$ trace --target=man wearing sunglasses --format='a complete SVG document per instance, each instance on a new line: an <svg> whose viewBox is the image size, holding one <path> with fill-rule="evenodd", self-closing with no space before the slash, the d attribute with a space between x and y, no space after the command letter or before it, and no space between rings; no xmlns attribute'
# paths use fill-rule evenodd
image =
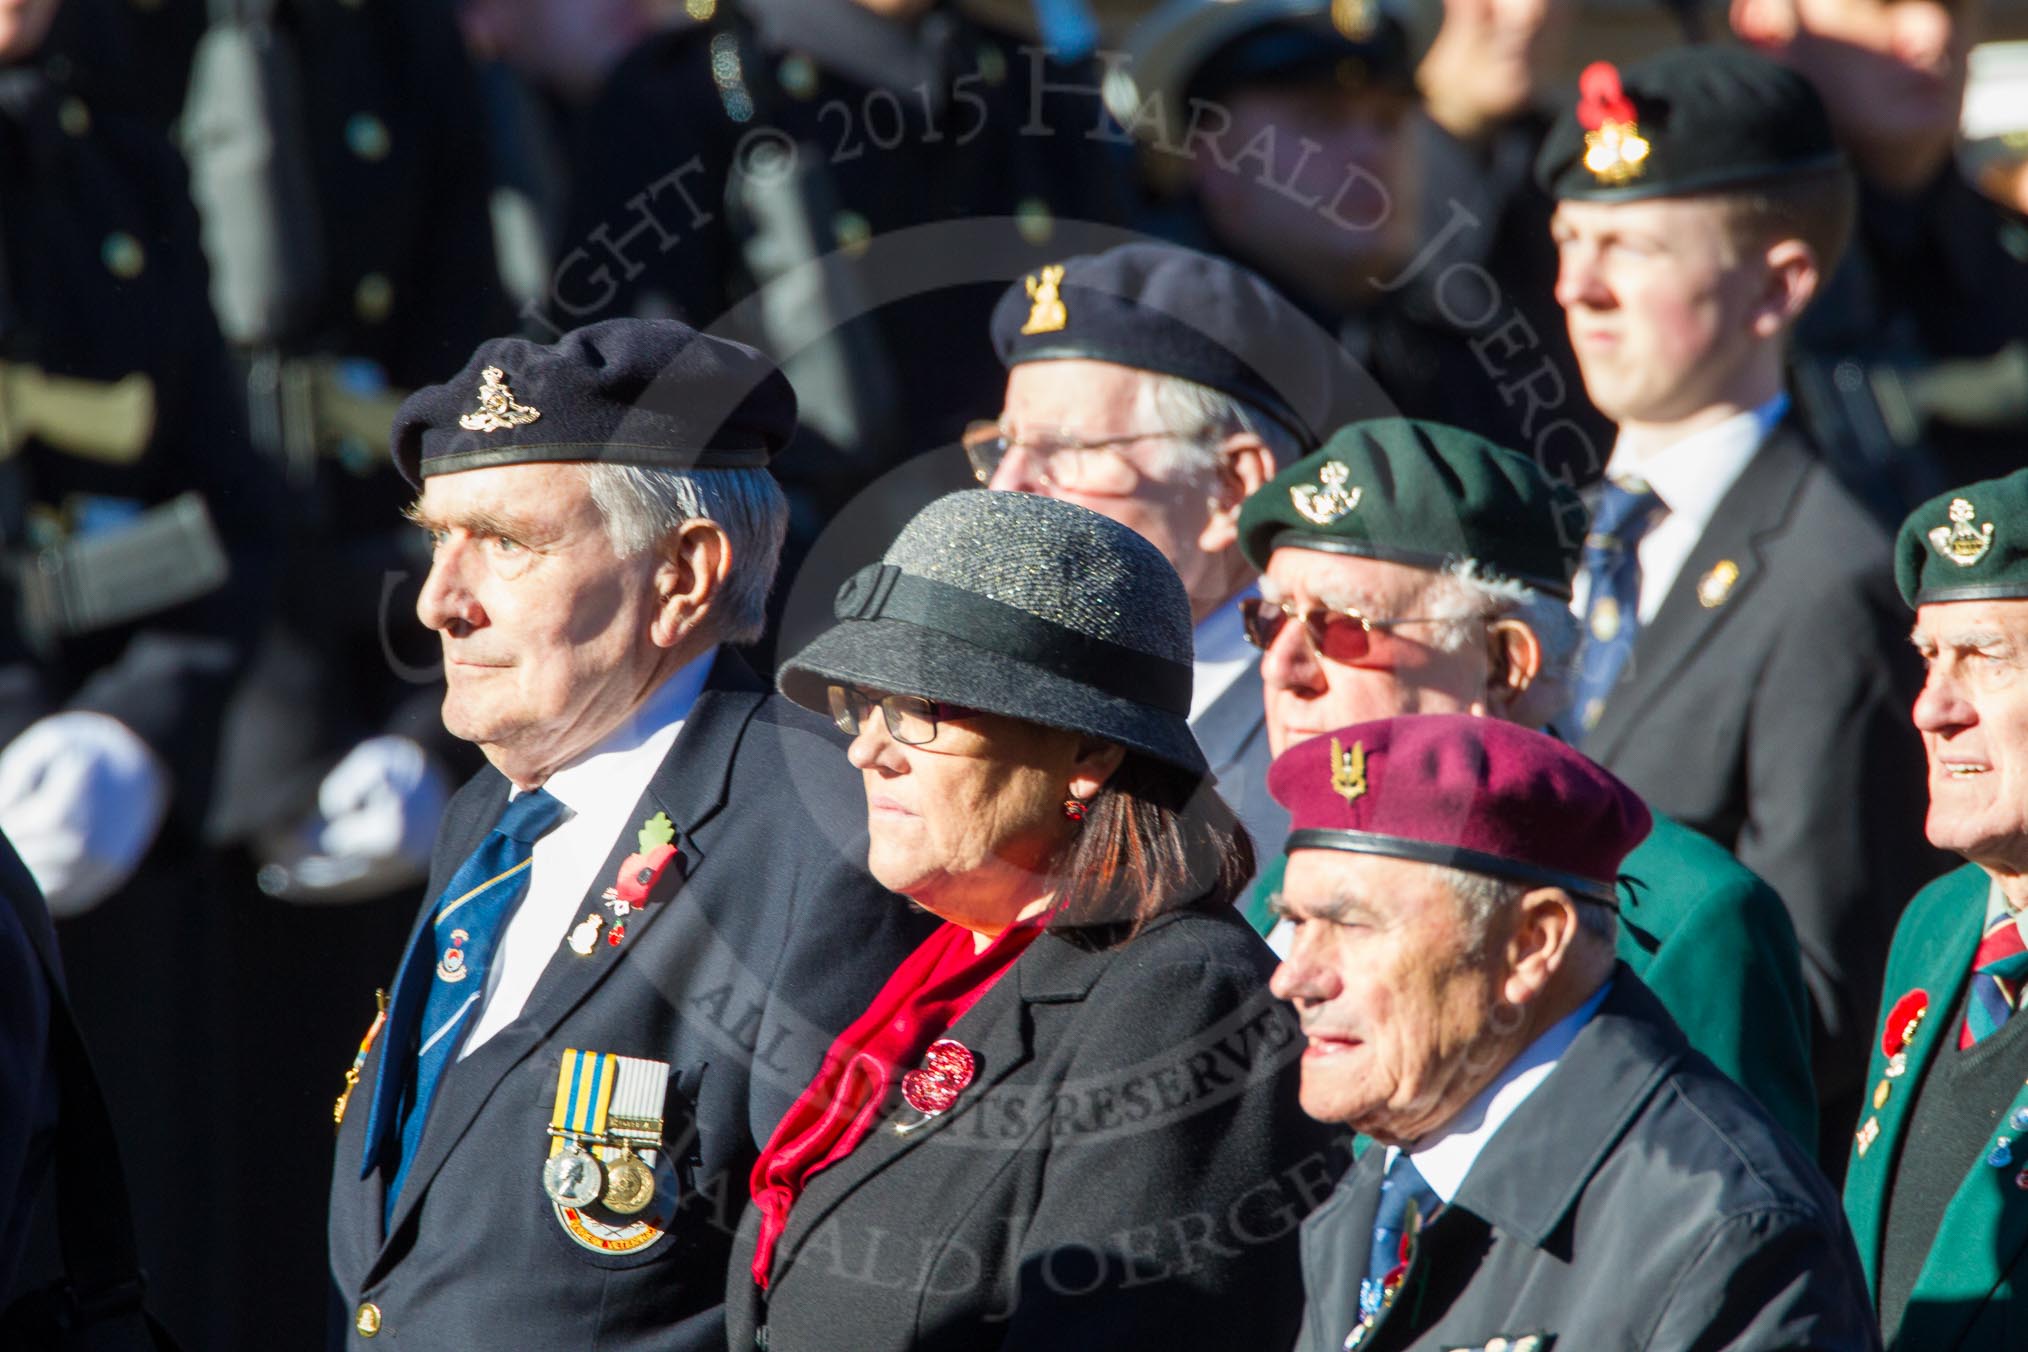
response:
<svg viewBox="0 0 2028 1352"><path fill-rule="evenodd" d="M1260 596L1244 606L1248 635L1261 652L1267 736L1275 754L1350 723L1404 714L1469 713L1542 729L1563 705L1578 631L1567 601L1587 522L1583 503L1526 457L1453 427L1404 418L1353 423L1267 484L1239 514L1240 547L1261 573ZM1656 813L1653 832L1625 858L1619 892L1618 955L1652 988L1695 1046L1750 1093L1807 1148L1817 1141L1807 1005L1793 925L1774 891L1714 843ZM1280 886L1278 865L1256 887L1250 915Z"/></svg>
<svg viewBox="0 0 2028 1352"><path fill-rule="evenodd" d="M1001 417L968 429L964 447L981 484L1068 500L1124 524L1154 543L1181 576L1193 608L1195 661L1191 725L1225 795L1266 857L1286 836L1287 815L1265 791L1269 749L1263 726L1257 668L1244 637L1238 606L1255 594L1253 571L1236 545L1239 506L1283 465L1310 451L1355 407L1392 407L1325 332L1260 277L1230 262L1172 245L1136 242L1041 270L1008 290L993 313L992 339L1010 373Z"/></svg>

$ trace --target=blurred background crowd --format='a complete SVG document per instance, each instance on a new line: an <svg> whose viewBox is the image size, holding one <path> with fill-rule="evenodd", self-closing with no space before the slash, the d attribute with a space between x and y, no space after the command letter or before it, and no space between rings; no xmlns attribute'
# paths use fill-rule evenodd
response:
<svg viewBox="0 0 2028 1352"><path fill-rule="evenodd" d="M1796 337L1790 384L1798 409L1846 482L1888 527L1936 490L2017 467L2028 419L2028 3L2005 0L1499 0L531 0L25 0L0 12L0 567L0 824L43 885L127 1160L154 1306L189 1347L310 1347L321 1337L330 1100L404 940L444 799L478 761L439 726L435 643L413 617L427 552L385 448L390 414L407 390L450 376L484 337L516 331L540 339L611 316L673 316L758 345L783 363L800 395L803 435L776 464L794 513L773 647L794 650L800 605L823 620L833 586L926 499L970 481L960 435L999 409L1005 377L987 321L1007 284L1062 257L1150 236L1229 256L1271 279L1359 359L1387 407L1476 430L1581 487L1601 476L1614 430L1588 403L1557 306L1549 198L1530 178L1536 148L1583 66L1698 41L1752 43L1812 81L1861 180L1857 238Z"/></svg>

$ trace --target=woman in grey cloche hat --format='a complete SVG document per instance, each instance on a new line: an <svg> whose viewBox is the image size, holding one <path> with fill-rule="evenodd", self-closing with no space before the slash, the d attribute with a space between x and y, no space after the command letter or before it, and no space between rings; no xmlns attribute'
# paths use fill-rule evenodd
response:
<svg viewBox="0 0 2028 1352"><path fill-rule="evenodd" d="M1293 1076L1301 1039L1265 986L1274 960L1230 904L1253 870L1251 846L1230 810L1204 782L1205 762L1186 724L1191 692L1191 612L1179 579L1154 547L1127 528L1070 503L1018 493L965 492L932 502L836 598L837 623L782 668L784 694L835 716L866 785L871 873L945 922L895 973L778 1127L756 1166L729 1276L728 1323L733 1349L1156 1346L1173 1349L1279 1345L1292 1341L1301 1304L1293 1221L1307 1206L1294 1184L1307 1163L1335 1173L1332 1137L1299 1110Z"/></svg>

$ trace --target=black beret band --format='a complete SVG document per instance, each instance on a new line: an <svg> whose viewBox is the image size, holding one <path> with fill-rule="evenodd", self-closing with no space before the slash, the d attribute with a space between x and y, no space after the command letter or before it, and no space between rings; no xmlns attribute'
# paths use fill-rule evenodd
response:
<svg viewBox="0 0 2028 1352"><path fill-rule="evenodd" d="M766 449L734 450L715 448L689 450L660 445L613 441L597 442L517 443L513 445L449 452L434 450L430 434L424 434L421 470L423 477L514 463L537 462L601 462L677 470L768 468L771 453Z"/></svg>
<svg viewBox="0 0 2028 1352"><path fill-rule="evenodd" d="M1556 888L1617 910L1619 903L1614 884L1519 862L1470 848L1357 830L1307 828L1292 831L1284 850L1324 849L1401 858L1508 879L1516 882Z"/></svg>
<svg viewBox="0 0 2028 1352"><path fill-rule="evenodd" d="M833 609L838 620L892 620L926 629L1083 683L1106 694L1147 705L1178 716L1188 716L1194 673L1192 667L1077 631L993 599L945 583L907 574L892 565L870 564L841 584Z"/></svg>

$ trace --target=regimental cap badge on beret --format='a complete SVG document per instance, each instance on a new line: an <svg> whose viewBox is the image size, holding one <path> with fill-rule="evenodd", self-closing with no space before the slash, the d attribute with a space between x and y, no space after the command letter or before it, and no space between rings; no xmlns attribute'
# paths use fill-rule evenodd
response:
<svg viewBox="0 0 2028 1352"><path fill-rule="evenodd" d="M1337 738L1331 738L1329 763L1331 774L1331 789L1349 804L1368 792L1365 770L1365 750L1363 742L1354 741L1349 752L1345 751Z"/></svg>
<svg viewBox="0 0 2028 1352"><path fill-rule="evenodd" d="M1949 525L1935 527L1927 532L1927 539L1938 554L1960 567L1971 567L1980 561L1991 547L1995 529L1993 522L1975 524L1977 512L1971 501L1963 497L1952 499L1948 509Z"/></svg>
<svg viewBox="0 0 2028 1352"><path fill-rule="evenodd" d="M1026 278L1025 289L1032 302L1029 315L1020 332L1027 335L1055 332L1065 328L1068 320L1067 310L1059 292L1066 268L1059 264L1046 266Z"/></svg>
<svg viewBox="0 0 2028 1352"><path fill-rule="evenodd" d="M1363 491L1357 486L1347 487L1351 471L1344 463L1332 460L1324 462L1318 469L1318 484L1300 484L1290 487L1291 504L1305 519L1320 526L1329 525L1356 508Z"/></svg>
<svg viewBox="0 0 2028 1352"><path fill-rule="evenodd" d="M482 370L480 387L477 395L478 409L459 416L459 426L467 430L490 433L532 424L542 416L538 409L517 402L499 366L487 366Z"/></svg>
<svg viewBox="0 0 2028 1352"><path fill-rule="evenodd" d="M1594 62L1582 72L1579 82L1580 95L1576 113L1580 125L1585 128L1583 164L1601 183L1617 186L1636 179L1643 173L1652 145L1641 133L1634 104L1622 88L1619 72L1610 62Z"/></svg>

